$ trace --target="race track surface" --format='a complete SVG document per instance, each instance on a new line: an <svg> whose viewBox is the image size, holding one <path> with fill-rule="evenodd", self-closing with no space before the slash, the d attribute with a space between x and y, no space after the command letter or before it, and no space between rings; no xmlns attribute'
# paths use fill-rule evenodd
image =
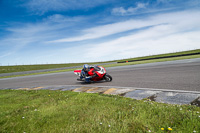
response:
<svg viewBox="0 0 200 133"><path fill-rule="evenodd" d="M126 66L118 67L106 68L107 72L113 77L113 82L102 82L92 83L89 85L95 86L115 86L126 87L149 88L164 89L177 90L200 91L200 58L195 59L191 59L175 61L162 62L137 65ZM27 87L41 86L64 85L88 85L81 82L75 81L78 77L72 72L64 72L60 73L28 76L12 78L0 79L0 88L6 88Z"/></svg>

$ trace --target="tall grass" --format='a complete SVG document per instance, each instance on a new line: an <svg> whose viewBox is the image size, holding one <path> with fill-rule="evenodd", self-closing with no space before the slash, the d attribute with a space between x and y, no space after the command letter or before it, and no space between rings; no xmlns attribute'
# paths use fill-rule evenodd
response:
<svg viewBox="0 0 200 133"><path fill-rule="evenodd" d="M137 133L154 132L158 133L165 132L170 132L191 133L194 131L200 131L200 108L195 106L185 105L182 106L178 105L170 105L152 102L147 100L140 101L128 98L117 96L97 94L79 93L67 91L60 91L40 90L36 91L12 90L0 90L0 132L35 132L33 133L42 132L65 132L70 133L74 132L81 133L85 132L89 133L100 132L104 133L110 132L114 133L119 132L124 133L133 132Z"/></svg>

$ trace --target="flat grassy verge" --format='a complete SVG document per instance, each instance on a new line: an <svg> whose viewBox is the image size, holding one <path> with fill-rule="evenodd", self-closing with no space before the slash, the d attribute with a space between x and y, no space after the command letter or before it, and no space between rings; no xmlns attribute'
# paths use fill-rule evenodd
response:
<svg viewBox="0 0 200 133"><path fill-rule="evenodd" d="M123 97L117 96L97 94L79 93L68 91L35 90L34 91L16 90L0 90L0 132L35 132L33 133L42 132L68 132L70 133L75 132L79 133L86 132L99 132L106 133L110 132L114 133L119 132L126 133L131 132L135 133L156 132L156 133L169 132L192 133L193 131L200 132L200 108L195 106L185 105L182 106L178 105L170 105L152 102L145 100L141 100L141 101Z"/></svg>

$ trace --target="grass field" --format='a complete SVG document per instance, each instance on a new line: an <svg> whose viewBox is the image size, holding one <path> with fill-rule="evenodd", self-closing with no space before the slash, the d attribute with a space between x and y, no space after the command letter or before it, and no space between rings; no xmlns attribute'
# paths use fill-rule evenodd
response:
<svg viewBox="0 0 200 133"><path fill-rule="evenodd" d="M46 69L59 68L68 67L77 66L81 66L85 63L72 63L70 64L53 64L37 65L25 65L9 66L0 66L0 73L4 73L19 72L26 71L39 70ZM146 59L158 57L162 57L176 55L188 54L195 53L199 53L199 55L187 56L181 57L185 59L190 58L199 58L200 56L200 49L196 49L198 50L182 51L184 52L171 53L167 54L155 55L142 57L134 58L119 60L105 62L101 62L87 63L90 64L98 64L111 62L115 62L126 61L133 60ZM181 58L174 57L173 58L165 59L163 60L174 60L179 59ZM133 63L135 64L146 63L146 62L146 61L143 62L139 61L137 61ZM148 62L154 62L159 61L159 59L155 59L153 60L147 61Z"/></svg>
<svg viewBox="0 0 200 133"><path fill-rule="evenodd" d="M25 65L9 66L0 66L0 73L8 73L15 72L30 71L35 70L50 69L57 68L70 67L77 66L81 66L85 63L73 63L71 64L52 64L36 65Z"/></svg>
<svg viewBox="0 0 200 133"><path fill-rule="evenodd" d="M117 60L117 62L126 61L139 60L144 59L148 59L162 57L172 56L176 56L180 55L189 54L198 53L200 56L200 49L196 49L196 50L185 51L172 53L163 54L157 55L146 56L142 57L132 58L120 60Z"/></svg>
<svg viewBox="0 0 200 133"><path fill-rule="evenodd" d="M147 60L141 61L137 61L133 62L123 63L113 64L105 65L105 67L111 67L120 66L129 65L144 64L148 63L161 62L169 61L180 60L187 59L200 58L200 54L198 55L193 55L189 56L177 57L170 58L158 59Z"/></svg>
<svg viewBox="0 0 200 133"><path fill-rule="evenodd" d="M171 61L176 60L189 59L196 58L200 58L200 55L193 55L189 56L177 57L172 58L158 59L151 60L141 61L132 62L124 63L111 64L107 65L102 65L105 67L113 67L118 66L131 65L142 64L149 63L158 62ZM36 75L42 74L55 73L62 72L73 71L77 69L83 69L81 68L76 68L72 69L67 69L54 71L42 72L36 73L26 74L16 75L8 76L4 76L0 77L0 79L3 78L19 77L20 76Z"/></svg>
<svg viewBox="0 0 200 133"><path fill-rule="evenodd" d="M98 94L80 93L68 91L35 90L34 91L18 90L0 90L0 132L4 133L11 132L28 133L30 132L39 133L43 132L50 133L64 132L69 133L75 132L80 133L118 133L143 133L147 132L162 133L168 132L181 133L191 133L200 131L200 108L195 106L187 105L170 105L144 100L138 100L117 96Z"/></svg>

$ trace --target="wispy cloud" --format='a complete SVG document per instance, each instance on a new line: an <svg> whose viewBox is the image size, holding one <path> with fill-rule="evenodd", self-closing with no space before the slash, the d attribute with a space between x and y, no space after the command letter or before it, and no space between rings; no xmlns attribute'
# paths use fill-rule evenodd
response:
<svg viewBox="0 0 200 133"><path fill-rule="evenodd" d="M111 10L111 12L113 15L120 16L128 16L135 15L148 14L164 12L167 12L172 11L170 12L177 11L179 9L188 9L190 8L195 9L193 8L199 9L200 5L200 1L198 0L189 0L191 1L183 0L175 0L177 1L171 0L158 0L154 1L149 1L146 3L136 3L136 5L134 6L129 7L125 7L121 6L122 7L116 7Z"/></svg>
<svg viewBox="0 0 200 133"><path fill-rule="evenodd" d="M199 44L200 40L199 36L200 34L200 24L199 26L200 18L200 11L192 10L187 10L187 11L164 13L149 17L141 19L137 19L120 22L115 23L106 25L99 26L87 29L81 31L82 36L74 36L76 37L62 39L51 41L51 43L53 42L57 45L62 42L63 44L76 41L85 41L89 39L94 39L92 43L88 43L84 45L73 45L73 47L61 49L60 53L68 52L68 56L74 57L76 55L77 59L83 60L93 61L112 60L114 59L125 58L143 56L153 54L159 54L169 52L174 52L183 50L196 49L200 48ZM135 32L133 30L132 33L126 36L123 35L120 37L115 38L109 41L106 40L102 43L96 43L98 39L121 32L125 32L134 29L140 29ZM80 55L80 48L85 53ZM142 29L147 26L151 26L148 28Z"/></svg>
<svg viewBox="0 0 200 133"><path fill-rule="evenodd" d="M182 28L185 29L188 27L189 24L189 28L194 27L194 23L195 24L197 24L195 26L198 26L198 19L199 15L194 12L193 11L193 15L187 12L178 12L176 13L166 13L161 15L157 15L152 17L148 17L144 19L138 19L130 20L122 22L119 22L111 24L99 26L87 29L82 30L80 33L82 35L69 38L65 38L56 40L49 41L49 43L55 43L68 42L81 41L91 39L96 39L107 36L119 33L124 32L131 30L143 28L145 27L158 25L163 24L177 24L178 27L180 27L180 25L184 24L189 21L187 20L192 20L191 23L184 25L187 26Z"/></svg>
<svg viewBox="0 0 200 133"><path fill-rule="evenodd" d="M55 30L55 27L48 26L48 25L44 23L39 23L41 24L19 24L11 27L5 29L11 34L8 34L7 36L0 40L0 47L5 49L2 51L0 51L0 54L3 56L0 56L0 58L3 58L9 56L14 56L19 53L24 53L26 50L31 51L31 49L35 48L41 44L45 41L53 37L52 33L50 32Z"/></svg>
<svg viewBox="0 0 200 133"><path fill-rule="evenodd" d="M120 7L112 9L112 14L117 15L129 15L133 14L139 10L142 9L146 8L148 5L148 3L137 3L136 7L130 7L126 9L124 7Z"/></svg>
<svg viewBox="0 0 200 133"><path fill-rule="evenodd" d="M0 53L0 57L1 63L8 64L8 62L14 62L15 66L15 62L19 64L23 64L28 62L37 63L45 63L50 62L54 63L56 59L58 62L62 62L62 57L66 56L65 53L60 54L60 49L62 49L68 47L68 45L61 45L57 46L51 45L53 46L46 45L46 42L53 39L57 39L61 37L63 37L63 35L71 34L73 30L71 29L76 30L73 26L80 22L84 22L87 18L88 17L70 17L58 14L54 14L45 18L41 21L36 23L18 23L14 22L9 24L10 26L6 27L4 30L8 32L10 34L8 34L0 40L0 46L1 48ZM71 52L67 52L68 54ZM70 30L70 32L67 31Z"/></svg>
<svg viewBox="0 0 200 133"><path fill-rule="evenodd" d="M152 25L153 24L159 24L159 22L157 23L144 23L143 21L139 20L130 20L122 22L121 22L110 24L99 26L87 29L82 30L80 34L83 34L80 36L78 36L70 38L66 38L50 41L50 43L68 42L79 41L87 40L90 39L94 39L103 37L118 33L123 32L134 29L143 27Z"/></svg>
<svg viewBox="0 0 200 133"><path fill-rule="evenodd" d="M159 0L147 3L141 3L128 1L124 2L111 0L58 0L26 0L24 5L30 12L20 7L16 7L15 11L17 15L13 14L13 18L4 16L4 22L0 32L1 35L0 40L0 57L1 63L8 64L9 62L21 64L30 62L35 63L43 63L78 62L99 61L140 56L185 50L191 49L200 48L199 42L200 30L200 19L199 0L184 1L180 0L175 1L171 0ZM8 15L14 12L9 12ZM11 1L7 3L10 5ZM113 3L109 5L110 1ZM18 4L23 2L19 1Z"/></svg>
<svg viewBox="0 0 200 133"><path fill-rule="evenodd" d="M200 24L199 26L200 18L200 12L190 11L183 12L171 13L159 15L152 17L150 21L143 20L143 23L147 23L158 22L162 23L166 22L166 24L154 26L150 28L137 32L132 33L131 35L118 38L111 41L98 44L91 44L86 51L87 58L102 59L111 57L110 60L114 59L122 58L126 58L139 56L143 56L153 54L157 54L169 52L174 52L183 50L194 49L200 48L199 42L200 40L199 36L200 34ZM100 50L102 54L95 54L99 52Z"/></svg>
<svg viewBox="0 0 200 133"><path fill-rule="evenodd" d="M121 59L133 57L138 57L166 53L182 51L187 50L195 49L199 49L198 43L196 40L197 40L200 41L197 37L193 37L200 34L200 32L192 32L194 33L181 34L177 34L173 36L163 37L156 40L154 40L143 38L146 39L142 41L137 39L132 39L133 35L126 38L120 38L119 40L101 44L96 46L89 49L85 52L87 53L85 58L89 58L93 61L97 60L101 61L102 60L108 60ZM189 38L194 38L195 40L190 40ZM100 52L101 50L101 54L96 54Z"/></svg>
<svg viewBox="0 0 200 133"><path fill-rule="evenodd" d="M63 11L79 9L79 10L84 9L93 8L93 7L105 4L107 4L113 1L114 0L38 0L28 0L26 4L23 5L26 7L27 7L27 9L37 14L39 14L41 15L47 12L52 11Z"/></svg>
<svg viewBox="0 0 200 133"><path fill-rule="evenodd" d="M90 48L86 52L86 57L91 59L92 60L103 60L101 59L109 60L126 58L135 57L139 57L143 56L159 54L166 53L181 51L200 48L200 46L198 46L200 39L197 37L200 33L199 31L191 32L180 34L180 33L172 35L169 35L161 37L160 35L156 34L155 33L156 29L161 27L157 27L155 28L151 28L150 31L147 31L141 32L141 34L136 37L134 35L120 38L113 41L108 42L97 45ZM142 33L147 35L145 38L142 34ZM101 54L96 54L100 51ZM152 34L152 36L151 37L148 35ZM166 28L168 27L164 27L162 28Z"/></svg>
<svg viewBox="0 0 200 133"><path fill-rule="evenodd" d="M59 14L54 14L50 16L49 16L43 20L47 22L60 23L65 23L69 24L69 22L74 23L75 22L79 22L83 20L84 19L86 19L86 17L76 16L78 17L70 17Z"/></svg>

